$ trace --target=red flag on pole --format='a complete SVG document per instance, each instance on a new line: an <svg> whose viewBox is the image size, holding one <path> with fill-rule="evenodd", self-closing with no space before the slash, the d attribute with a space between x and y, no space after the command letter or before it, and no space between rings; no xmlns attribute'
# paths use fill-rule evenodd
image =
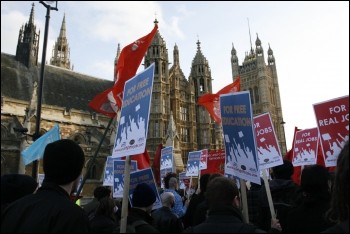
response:
<svg viewBox="0 0 350 234"><path fill-rule="evenodd" d="M240 77L238 76L233 83L230 84L226 86L219 91L215 94L207 94L203 95L198 99L197 104L200 105L204 106L206 108L210 115L216 123L221 123L220 102L219 98L221 94L225 94L233 92L237 92L240 91Z"/></svg>
<svg viewBox="0 0 350 234"><path fill-rule="evenodd" d="M93 100L88 104L91 108L97 112L113 118L122 105L122 101L125 82L131 78L135 75L140 64L144 56L156 33L158 28L156 23L154 27L150 33L143 37L137 40L123 48L119 57L116 67L116 81L114 85L110 88L95 96Z"/></svg>
<svg viewBox="0 0 350 234"><path fill-rule="evenodd" d="M158 146L154 156L152 168L153 168L154 176L157 184L160 185L161 181L160 180L160 165L161 151L163 147L164 146L160 143Z"/></svg>

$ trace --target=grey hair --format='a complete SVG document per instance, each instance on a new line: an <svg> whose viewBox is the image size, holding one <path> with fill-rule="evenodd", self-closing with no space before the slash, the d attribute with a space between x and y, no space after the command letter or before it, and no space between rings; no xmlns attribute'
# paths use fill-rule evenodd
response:
<svg viewBox="0 0 350 234"><path fill-rule="evenodd" d="M172 204L175 199L175 197L173 193L171 192L163 192L161 195L161 201L163 205L164 206L171 207Z"/></svg>

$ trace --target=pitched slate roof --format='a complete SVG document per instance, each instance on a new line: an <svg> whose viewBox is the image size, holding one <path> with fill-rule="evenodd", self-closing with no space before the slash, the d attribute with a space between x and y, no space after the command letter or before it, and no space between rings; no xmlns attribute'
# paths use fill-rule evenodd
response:
<svg viewBox="0 0 350 234"><path fill-rule="evenodd" d="M113 85L113 81L106 80L78 73L71 70L61 68L49 65L46 65L44 75L42 104L50 105L60 107L71 108L79 110L94 112L88 105L88 104L95 96ZM16 61L15 56L3 53L1 53L1 96L29 102L33 91L34 81L38 81L40 77L40 65L29 68L25 66L20 62Z"/></svg>

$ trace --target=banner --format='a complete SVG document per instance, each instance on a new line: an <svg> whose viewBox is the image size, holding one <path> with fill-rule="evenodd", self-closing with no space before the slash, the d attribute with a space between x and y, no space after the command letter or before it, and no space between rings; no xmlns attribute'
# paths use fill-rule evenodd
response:
<svg viewBox="0 0 350 234"><path fill-rule="evenodd" d="M316 118L317 122L317 126L320 136L323 153L325 157L325 163L326 167L331 167L336 165L337 158L341 150L344 146L345 142L349 140L349 95L342 97L319 103L313 105Z"/></svg>
<svg viewBox="0 0 350 234"><path fill-rule="evenodd" d="M154 74L154 63L141 73L126 82L124 92L122 109L113 150L112 157L121 157L144 153L146 145L147 136L149 119L150 105L152 93Z"/></svg>
<svg viewBox="0 0 350 234"><path fill-rule="evenodd" d="M201 175L206 174L211 174L218 173L224 175L225 159L225 153L224 149L220 149L218 150L209 150L208 152L207 165L207 169L204 169L200 171Z"/></svg>
<svg viewBox="0 0 350 234"><path fill-rule="evenodd" d="M113 158L112 157L113 165L113 197L116 198L123 198L124 182L125 162L127 161L123 160L116 160ZM130 172L137 171L137 161L131 160Z"/></svg>
<svg viewBox="0 0 350 234"><path fill-rule="evenodd" d="M162 205L160 197L158 192L153 174L151 168L146 168L148 169L141 170L134 172L130 173L130 181L129 200L132 207L132 195L134 190L139 183L147 183L152 188L156 195L156 201L154 202L152 210L154 210L162 207Z"/></svg>
<svg viewBox="0 0 350 234"><path fill-rule="evenodd" d="M161 149L161 157L160 170L167 169L173 169L173 148L174 147L171 146Z"/></svg>
<svg viewBox="0 0 350 234"><path fill-rule="evenodd" d="M202 170L207 169L207 163L208 153L208 149L203 149L202 151L201 149L200 164L200 168L198 169Z"/></svg>
<svg viewBox="0 0 350 234"><path fill-rule="evenodd" d="M191 151L193 152L189 152L188 157L187 165L186 170L186 176L199 176L199 166L201 155L201 151Z"/></svg>
<svg viewBox="0 0 350 234"><path fill-rule="evenodd" d="M104 168L103 179L103 186L113 186L114 177L114 173L118 171L114 170L114 161L123 161L124 163L122 164L126 164L125 163L123 160L119 160L118 158L113 158L110 156L108 156L106 160L105 169ZM134 169L134 165L136 162L136 171L137 169L137 161L131 160L131 168ZM124 174L123 172L122 174ZM124 169L124 166L123 167Z"/></svg>
<svg viewBox="0 0 350 234"><path fill-rule="evenodd" d="M265 113L254 117L254 126L256 138L257 145L257 149L259 161L259 166L260 170L269 168L277 166L283 164L283 160L273 125L271 120L270 113Z"/></svg>
<svg viewBox="0 0 350 234"><path fill-rule="evenodd" d="M233 175L245 180L247 180L257 184L261 184L256 143L255 131L254 131L252 111L250 95L249 91L242 91L242 92L220 95L220 101L221 115L224 138L226 156L225 161L225 174Z"/></svg>
<svg viewBox="0 0 350 234"><path fill-rule="evenodd" d="M293 149L293 158L292 160L293 166L312 165L316 164L317 155L318 147L318 141L319 137L318 130L317 128L310 128L312 129L307 129L301 130L296 132L294 144Z"/></svg>

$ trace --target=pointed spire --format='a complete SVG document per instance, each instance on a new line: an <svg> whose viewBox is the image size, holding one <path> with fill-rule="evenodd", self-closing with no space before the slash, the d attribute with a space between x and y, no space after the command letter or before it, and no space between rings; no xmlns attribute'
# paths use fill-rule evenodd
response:
<svg viewBox="0 0 350 234"><path fill-rule="evenodd" d="M201 44L198 38L196 45L197 43L197 51L200 51L201 48L200 45Z"/></svg>
<svg viewBox="0 0 350 234"><path fill-rule="evenodd" d="M177 44L175 43L173 54L174 65L178 65L179 67L179 50Z"/></svg>
<svg viewBox="0 0 350 234"><path fill-rule="evenodd" d="M250 27L249 22L249 18L247 18L248 22L249 35L251 48L251 53L253 53L252 43L251 36Z"/></svg>
<svg viewBox="0 0 350 234"><path fill-rule="evenodd" d="M115 59L115 64L117 64L121 51L120 47L120 43L118 43L117 51Z"/></svg>
<svg viewBox="0 0 350 234"><path fill-rule="evenodd" d="M231 55L234 56L238 55L237 54L235 47L234 49L234 44L232 43Z"/></svg>
<svg viewBox="0 0 350 234"><path fill-rule="evenodd" d="M34 3L32 3L32 7L29 19L29 23L28 21L29 24L34 25L34 5L35 7Z"/></svg>
<svg viewBox="0 0 350 234"><path fill-rule="evenodd" d="M257 37L256 42L255 41L256 46L261 46L261 42L258 36L258 33L256 33Z"/></svg>
<svg viewBox="0 0 350 234"><path fill-rule="evenodd" d="M62 22L60 31L59 38L66 38L66 25L65 16L65 12L64 15L63 20Z"/></svg>

